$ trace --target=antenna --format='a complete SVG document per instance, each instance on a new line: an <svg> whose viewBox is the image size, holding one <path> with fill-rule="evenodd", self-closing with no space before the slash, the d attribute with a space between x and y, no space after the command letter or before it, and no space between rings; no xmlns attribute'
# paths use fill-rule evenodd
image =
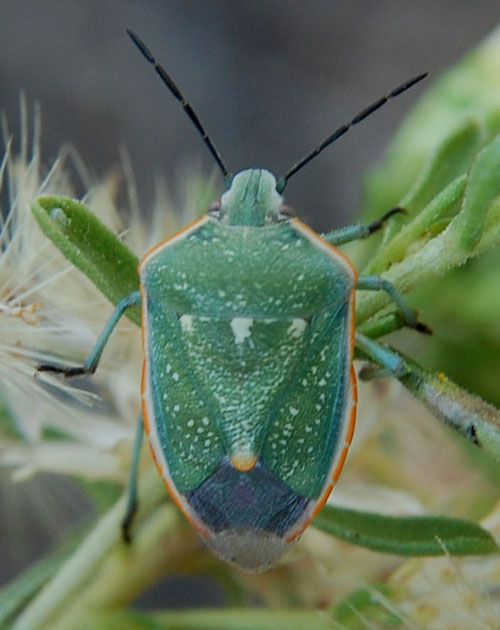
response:
<svg viewBox="0 0 500 630"><path fill-rule="evenodd" d="M141 40L137 34L126 28L127 33L147 61L153 65L156 72L162 81L167 87L175 98L180 102L184 110L193 124L201 135L204 142L207 146L223 174L226 181L231 177L225 164L222 158L209 137L197 115L191 106L185 99L181 91L162 65L159 64L145 43Z"/></svg>
<svg viewBox="0 0 500 630"><path fill-rule="evenodd" d="M349 122L342 125L329 136L318 146L293 166L277 183L277 189L279 193L283 192L288 180L319 154L325 149L342 136L354 125L362 121L383 106L391 99L398 96L418 83L426 77L429 73L423 73L405 82L394 89L388 94L380 98L360 112Z"/></svg>

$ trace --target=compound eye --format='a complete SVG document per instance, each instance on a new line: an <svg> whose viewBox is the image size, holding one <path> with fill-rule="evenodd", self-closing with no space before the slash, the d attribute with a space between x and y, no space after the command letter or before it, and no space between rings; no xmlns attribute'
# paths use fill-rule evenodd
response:
<svg viewBox="0 0 500 630"><path fill-rule="evenodd" d="M287 220L295 216L296 216L296 214L294 210L289 206L282 204L281 204L278 209L278 221L282 221Z"/></svg>
<svg viewBox="0 0 500 630"><path fill-rule="evenodd" d="M216 201L209 205L209 206L207 210L207 214L214 217L218 218L220 214L221 206L221 205L220 201Z"/></svg>

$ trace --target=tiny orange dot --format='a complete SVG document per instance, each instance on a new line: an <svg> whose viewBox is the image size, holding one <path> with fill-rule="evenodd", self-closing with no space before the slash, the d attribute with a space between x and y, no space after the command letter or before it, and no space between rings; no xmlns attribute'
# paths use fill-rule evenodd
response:
<svg viewBox="0 0 500 630"><path fill-rule="evenodd" d="M255 466L257 462L257 456L252 454L236 454L231 457L231 462L234 468L242 472L246 472L252 470Z"/></svg>

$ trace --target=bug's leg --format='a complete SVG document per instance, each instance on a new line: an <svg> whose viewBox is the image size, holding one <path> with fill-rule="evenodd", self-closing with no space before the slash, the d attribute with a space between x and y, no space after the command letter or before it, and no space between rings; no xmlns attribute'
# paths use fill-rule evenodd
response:
<svg viewBox="0 0 500 630"><path fill-rule="evenodd" d="M408 368L403 358L388 348L374 341L356 330L355 337L356 347L369 359L373 360L381 368L376 368L367 374L368 378L373 378L381 376L393 375L397 377L401 376Z"/></svg>
<svg viewBox="0 0 500 630"><path fill-rule="evenodd" d="M83 365L79 367L64 367L51 364L42 364L37 367L37 373L42 371L60 373L67 377L71 377L86 374L91 374L95 372L105 346L114 329L126 310L130 307L140 304L141 298L139 290L134 292L123 298L118 302L112 314L101 333L89 356Z"/></svg>
<svg viewBox="0 0 500 630"><path fill-rule="evenodd" d="M387 212L379 219L369 224L364 225L362 224L347 226L323 235L322 238L331 244L337 246L356 240L366 238L380 229L388 219L396 214L402 213L406 212L402 208L396 207Z"/></svg>
<svg viewBox="0 0 500 630"><path fill-rule="evenodd" d="M377 291L381 290L386 292L391 298L400 310L409 326L414 329L427 334L431 333L429 327L418 321L415 314L405 301L397 289L391 282L379 275L368 275L364 276L360 276L356 285L356 289Z"/></svg>
<svg viewBox="0 0 500 630"><path fill-rule="evenodd" d="M128 497L125 515L121 524L123 541L128 544L131 542L130 530L136 513L138 508L138 471L140 455L144 431L144 426L142 413L139 415L129 475L128 484Z"/></svg>

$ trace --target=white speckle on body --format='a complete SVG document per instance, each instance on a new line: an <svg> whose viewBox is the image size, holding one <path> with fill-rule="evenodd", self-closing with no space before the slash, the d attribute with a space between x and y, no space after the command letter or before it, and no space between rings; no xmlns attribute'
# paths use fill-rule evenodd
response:
<svg viewBox="0 0 500 630"><path fill-rule="evenodd" d="M250 329L254 322L253 318L239 317L234 317L231 321L230 325L234 336L235 344L241 344L247 338L251 336Z"/></svg>
<svg viewBox="0 0 500 630"><path fill-rule="evenodd" d="M185 282L181 284L179 283L174 283L174 289L178 291L186 291L188 288L188 284Z"/></svg>
<svg viewBox="0 0 500 630"><path fill-rule="evenodd" d="M179 374L176 372L175 371L172 375L173 380L177 382L179 379Z"/></svg>

